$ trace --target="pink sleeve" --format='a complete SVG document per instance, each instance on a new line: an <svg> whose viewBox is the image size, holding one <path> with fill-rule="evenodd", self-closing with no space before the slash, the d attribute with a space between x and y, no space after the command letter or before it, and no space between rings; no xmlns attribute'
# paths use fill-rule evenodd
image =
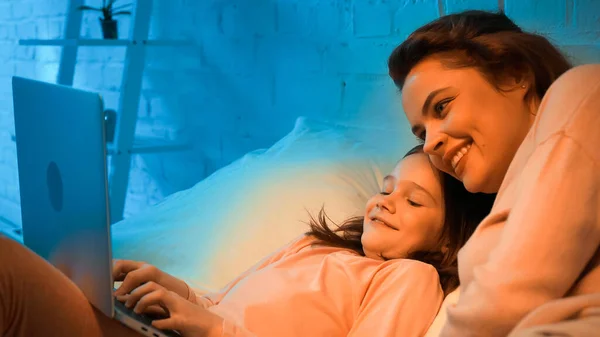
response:
<svg viewBox="0 0 600 337"><path fill-rule="evenodd" d="M443 293L440 285L437 271L430 265L415 261L408 260L397 268L387 268L379 271L373 279L371 284L360 307L358 314L348 335L350 337L360 337L364 336L377 337L414 337L423 336L433 322L443 300Z"/></svg>
<svg viewBox="0 0 600 337"><path fill-rule="evenodd" d="M222 299L236 284L252 273L280 260L285 257L298 251L314 242L314 238L303 235L302 236L294 240L285 246L266 257L236 278L219 291L202 295L196 295L196 303L197 303L207 308L211 306L219 304Z"/></svg>
<svg viewBox="0 0 600 337"><path fill-rule="evenodd" d="M448 309L448 321L442 332L443 337L494 336L506 336L523 317L535 308L551 300L563 297L576 282L600 244L600 167L582 147L580 143L561 133L557 133L536 148L522 170L518 181L513 182L517 188L514 206L506 219L494 225L503 228L498 245L491 251L487 262L473 269L474 278L462 292L457 305Z"/></svg>
<svg viewBox="0 0 600 337"><path fill-rule="evenodd" d="M241 327L236 325L230 321L226 319L223 322L222 333L221 337L256 337L256 335L249 331Z"/></svg>

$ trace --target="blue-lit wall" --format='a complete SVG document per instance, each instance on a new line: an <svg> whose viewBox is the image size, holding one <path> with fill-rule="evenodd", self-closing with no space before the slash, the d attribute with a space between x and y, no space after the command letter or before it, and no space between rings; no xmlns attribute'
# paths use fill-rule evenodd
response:
<svg viewBox="0 0 600 337"><path fill-rule="evenodd" d="M404 123L395 91L386 74L386 60L390 51L415 28L443 14L468 9L503 9L522 27L547 34L581 62L600 61L600 1L592 0L267 0L155 0L151 31L153 38L189 38L195 42L189 47L149 49L137 128L138 134L190 140L195 148L187 153L134 156L125 214L133 214L178 190L186 188L250 150L271 145L290 130L296 117L302 115L354 124ZM67 0L0 0L0 217L19 224L19 204L10 77L15 74L54 82L57 73L60 49L56 47L19 47L15 41L24 38L62 38ZM80 48L74 86L102 92L108 108L116 108L123 64L124 49L99 48ZM86 14L81 35L96 39L101 35L96 15ZM126 37L129 31L129 18L121 18L121 36ZM101 0L88 0L89 5L97 5Z"/></svg>

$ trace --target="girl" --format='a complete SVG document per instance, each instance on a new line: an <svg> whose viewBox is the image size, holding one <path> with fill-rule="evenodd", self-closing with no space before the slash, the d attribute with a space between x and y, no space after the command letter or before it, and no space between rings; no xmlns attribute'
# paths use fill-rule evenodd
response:
<svg viewBox="0 0 600 337"><path fill-rule="evenodd" d="M115 279L124 281L114 295L138 313L169 313L152 322L158 329L173 329L185 336L393 336L422 336L436 315L444 295L457 287L456 253L491 207L493 196L469 194L459 182L433 168L420 146L409 152L384 180L382 191L367 202L364 217L348 220L334 230L330 229L324 213L311 222L309 232L262 261L217 293L197 297L184 282L153 267L135 261L116 261L114 269ZM0 270L0 290L3 295L0 305L0 331L8 335L31 336L41 334L101 336L133 336L137 333L100 314L90 306L79 290L59 272L22 246L5 240L0 245L0 259L10 262ZM42 293L39 289L50 286L55 290ZM36 324L26 324L35 318Z"/></svg>

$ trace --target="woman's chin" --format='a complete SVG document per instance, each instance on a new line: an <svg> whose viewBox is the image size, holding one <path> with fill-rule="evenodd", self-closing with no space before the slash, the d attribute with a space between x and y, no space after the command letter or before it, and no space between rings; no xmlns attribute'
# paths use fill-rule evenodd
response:
<svg viewBox="0 0 600 337"><path fill-rule="evenodd" d="M489 179L485 179L485 175L477 174L465 174L462 178L463 185L468 192L473 193L497 193L499 185L491 183Z"/></svg>
<svg viewBox="0 0 600 337"><path fill-rule="evenodd" d="M466 190L471 193L477 193L481 192L481 186L473 181L468 179L463 179L463 184Z"/></svg>

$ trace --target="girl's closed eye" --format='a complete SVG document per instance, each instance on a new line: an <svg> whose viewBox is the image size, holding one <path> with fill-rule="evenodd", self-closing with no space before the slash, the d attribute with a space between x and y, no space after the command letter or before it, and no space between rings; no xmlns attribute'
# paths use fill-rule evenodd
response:
<svg viewBox="0 0 600 337"><path fill-rule="evenodd" d="M410 199L407 199L407 201L409 204L410 205L414 207L420 207L424 206Z"/></svg>

